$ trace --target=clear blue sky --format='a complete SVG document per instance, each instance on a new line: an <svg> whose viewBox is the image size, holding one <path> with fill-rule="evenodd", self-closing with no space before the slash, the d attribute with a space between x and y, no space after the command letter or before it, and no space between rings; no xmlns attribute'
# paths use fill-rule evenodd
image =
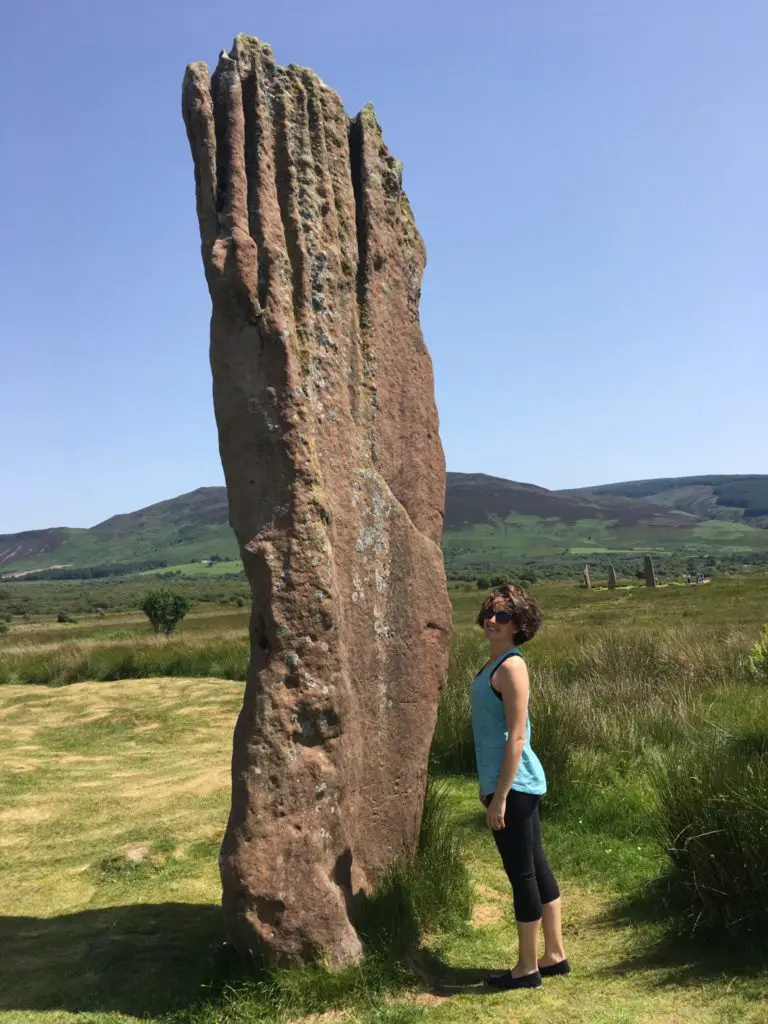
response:
<svg viewBox="0 0 768 1024"><path fill-rule="evenodd" d="M232 0L12 0L3 8L0 194L0 533L56 525L84 526L203 485L221 483L207 359L209 304L199 253L191 160L180 114L180 85L186 62L215 59L241 30L270 41L280 62L310 65L341 94L350 112L373 100L391 150L405 163L405 184L429 251L421 319L435 367L442 435L450 470L480 471L557 488L656 476L714 472L768 472L765 399L768 370L768 61L768 4L763 0L527 0L471 3L442 0L236 2Z"/></svg>

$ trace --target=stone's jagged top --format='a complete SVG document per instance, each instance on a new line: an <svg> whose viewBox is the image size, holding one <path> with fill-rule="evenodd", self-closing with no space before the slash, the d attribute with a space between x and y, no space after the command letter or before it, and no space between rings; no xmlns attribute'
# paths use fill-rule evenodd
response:
<svg viewBox="0 0 768 1024"><path fill-rule="evenodd" d="M402 165L389 154L372 106L349 119L338 96L309 69L276 65L270 47L251 36L238 36L211 76L204 64L191 64L183 80L182 109L193 157L203 262L212 300L211 349L215 409L231 518L252 590L251 665L233 747L231 812L221 856L224 909L232 936L242 950L260 951L278 962L320 957L337 966L360 958L361 944L355 925L358 902L396 858L416 847L439 689L446 673L452 618L440 551L446 471L438 431L431 361L423 342L418 315L425 251L402 186Z"/></svg>
<svg viewBox="0 0 768 1024"><path fill-rule="evenodd" d="M239 47L257 50L264 55L273 58L273 51L271 45L261 40L257 37L243 33L239 33L235 38L233 42L232 53L236 52Z"/></svg>

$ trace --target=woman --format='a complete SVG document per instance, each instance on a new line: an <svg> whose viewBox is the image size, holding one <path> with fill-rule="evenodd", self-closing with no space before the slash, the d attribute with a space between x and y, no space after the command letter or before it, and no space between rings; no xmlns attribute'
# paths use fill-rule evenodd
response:
<svg viewBox="0 0 768 1024"><path fill-rule="evenodd" d="M489 660L473 681L471 695L472 721L481 801L486 808L486 822L492 831L512 888L519 946L518 961L512 969L493 973L486 978L486 984L497 989L539 988L542 975L566 974L570 971L562 943L560 891L540 845L539 799L546 791L546 778L541 764L530 744L531 727L528 716L529 676L519 646L534 636L543 621L537 601L521 587L506 585L495 588L483 604L477 620L489 643ZM539 925L543 926L545 948L543 958L537 959Z"/></svg>

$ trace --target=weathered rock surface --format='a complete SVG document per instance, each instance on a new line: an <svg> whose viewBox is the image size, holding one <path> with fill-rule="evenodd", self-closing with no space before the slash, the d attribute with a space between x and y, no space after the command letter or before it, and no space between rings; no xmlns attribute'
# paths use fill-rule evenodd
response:
<svg viewBox="0 0 768 1024"><path fill-rule="evenodd" d="M359 894L368 891L395 857L416 845L438 695L446 670L452 619L440 549L445 481L430 357L423 343L418 314L425 251L401 184L401 165L389 155L371 107L349 120L338 96L309 69L276 66L269 46L240 35L211 78L205 64L189 65L183 84L183 113L193 156L204 267L212 299L211 352L215 409L230 512L252 590L251 665L233 747L231 812L220 860L225 914L237 946L283 961L322 957L335 966L357 960L362 950L354 919Z"/></svg>
<svg viewBox="0 0 768 1024"><path fill-rule="evenodd" d="M644 575L646 586L651 587L657 587L657 579L653 562L650 556L646 555L644 558Z"/></svg>
<svg viewBox="0 0 768 1024"><path fill-rule="evenodd" d="M613 564L609 564L608 571L608 589L615 589L617 585L617 580L615 570Z"/></svg>
<svg viewBox="0 0 768 1024"><path fill-rule="evenodd" d="M584 586L588 589L592 588L591 587L591 580L590 576L589 567L585 566L583 573Z"/></svg>

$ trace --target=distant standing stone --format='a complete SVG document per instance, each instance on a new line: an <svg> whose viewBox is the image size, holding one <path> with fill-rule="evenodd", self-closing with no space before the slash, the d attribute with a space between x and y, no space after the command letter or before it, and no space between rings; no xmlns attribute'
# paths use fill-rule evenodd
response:
<svg viewBox="0 0 768 1024"><path fill-rule="evenodd" d="M651 587L657 587L657 579L653 563L650 556L646 555L644 558L644 575L646 586Z"/></svg>
<svg viewBox="0 0 768 1024"><path fill-rule="evenodd" d="M611 563L608 569L608 589L615 589L617 585L615 569Z"/></svg>
<svg viewBox="0 0 768 1024"><path fill-rule="evenodd" d="M591 589L591 582L589 569L586 565L583 571L584 584L587 589Z"/></svg>

